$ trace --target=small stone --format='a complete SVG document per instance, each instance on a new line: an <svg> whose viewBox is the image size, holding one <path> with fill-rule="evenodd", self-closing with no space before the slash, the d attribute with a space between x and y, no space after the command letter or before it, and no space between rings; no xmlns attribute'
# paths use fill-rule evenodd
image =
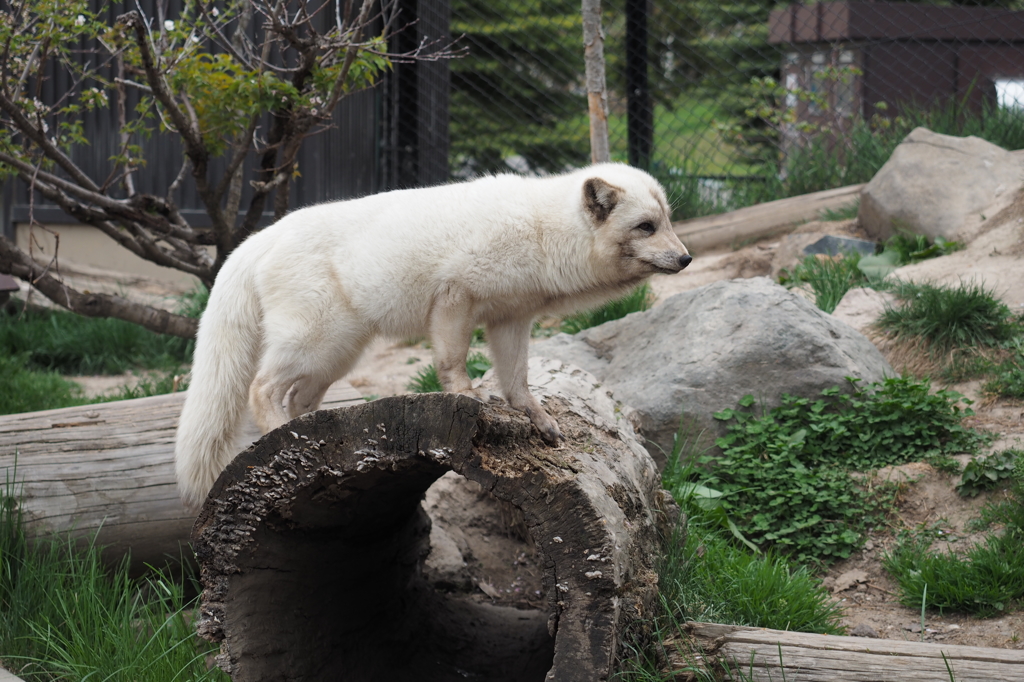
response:
<svg viewBox="0 0 1024 682"><path fill-rule="evenodd" d="M878 634L875 629L866 623L860 623L853 628L850 632L850 636L877 638Z"/></svg>
<svg viewBox="0 0 1024 682"><path fill-rule="evenodd" d="M922 631L921 625L915 623L914 624L904 625L903 629L916 634Z"/></svg>

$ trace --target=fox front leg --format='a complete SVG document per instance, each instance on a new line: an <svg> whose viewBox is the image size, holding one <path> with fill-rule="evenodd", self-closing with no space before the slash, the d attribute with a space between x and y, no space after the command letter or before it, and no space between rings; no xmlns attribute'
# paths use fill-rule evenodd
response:
<svg viewBox="0 0 1024 682"><path fill-rule="evenodd" d="M529 390L527 380L529 339L532 319L526 319L487 324L488 342L492 352L495 369L506 398L511 406L526 413L548 443L555 445L561 436L557 422L545 411L538 400Z"/></svg>

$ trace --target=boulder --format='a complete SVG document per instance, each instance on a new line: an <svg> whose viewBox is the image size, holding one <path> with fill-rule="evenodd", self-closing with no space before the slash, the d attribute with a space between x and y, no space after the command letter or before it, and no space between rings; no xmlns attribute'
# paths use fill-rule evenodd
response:
<svg viewBox="0 0 1024 682"><path fill-rule="evenodd" d="M769 409L779 404L782 393L815 398L826 387L846 385L845 377L852 376L871 382L895 374L885 358L863 335L766 277L718 282L672 296L651 310L631 315L572 335L562 334L531 346L531 355L554 358L590 371L629 408L629 415L649 442L648 448L660 467L664 464L683 416L692 437L703 432L706 445L724 432L724 425L713 418L713 413L736 405L745 394L752 394Z"/></svg>
<svg viewBox="0 0 1024 682"><path fill-rule="evenodd" d="M919 127L912 131L896 148L891 157L862 190L859 217L861 225L871 238L883 241L899 230L935 238L965 242L971 241L984 221L1010 204L1024 184L1024 158L974 136L958 137L944 135Z"/></svg>

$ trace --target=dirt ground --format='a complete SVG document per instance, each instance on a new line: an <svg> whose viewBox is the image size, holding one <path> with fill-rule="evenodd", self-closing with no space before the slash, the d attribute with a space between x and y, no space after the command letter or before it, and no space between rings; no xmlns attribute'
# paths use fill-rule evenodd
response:
<svg viewBox="0 0 1024 682"><path fill-rule="evenodd" d="M978 619L961 615L928 613L922 633L919 609L903 607L895 600L896 585L881 568L881 555L893 542L893 530L935 524L962 546L977 539L964 528L990 496L963 499L954 490L957 479L918 462L884 473L905 482L891 528L878 529L863 550L830 568L823 578L844 610L844 623L856 634L891 639L939 641L955 644L1013 648L1024 648L1024 610L989 619ZM473 599L523 607L542 604L541 569L532 546L508 531L507 511L474 484L451 474L430 489L425 505L436 525L431 537L435 548L426 565L427 577L442 589L464 592ZM798 262L803 247L828 234L863 238L854 220L835 222L809 222L786 235L743 246L694 254L693 265L677 275L655 277L651 283L659 300L718 280L766 275L773 276ZM983 281L1013 309L1024 311L1024 222L1015 215L988 229L963 251L902 269L898 275L948 284L964 278ZM411 378L431 361L429 346L416 340L403 342L379 341L373 344L347 379L367 398L403 394ZM977 382L949 387L975 399L973 425L1003 434L992 448L1024 447L1024 404L982 398ZM865 332L882 302L878 295L860 291L836 310L836 316ZM76 377L91 395L117 385L117 380ZM158 292L146 287L146 297L158 302Z"/></svg>

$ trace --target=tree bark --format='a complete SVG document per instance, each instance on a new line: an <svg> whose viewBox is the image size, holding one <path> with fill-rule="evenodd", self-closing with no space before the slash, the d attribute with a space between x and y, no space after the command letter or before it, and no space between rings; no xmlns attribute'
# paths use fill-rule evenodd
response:
<svg viewBox="0 0 1024 682"><path fill-rule="evenodd" d="M584 33L584 58L590 122L591 157L592 163L604 163L610 161L610 149L607 117L608 113L606 75L603 49L604 36L601 24L601 9L600 0L582 0L583 29Z"/></svg>
<svg viewBox="0 0 1024 682"><path fill-rule="evenodd" d="M450 393L386 398L353 407L304 415L266 436L236 458L219 479L198 518L192 536L204 583L199 634L222 645L218 662L236 682L262 680L457 680L593 682L610 679L624 638L643 638L644 619L653 615L658 590L654 565L662 536L676 520L678 509L662 489L654 463L593 377L581 371L566 372L560 363L533 359L531 376L547 383L538 391L567 438L558 449L547 447L522 413ZM419 576L429 537L429 521L419 504L425 490L449 469L475 482L522 511L529 531L544 559L547 612L530 612L479 604L431 590Z"/></svg>
<svg viewBox="0 0 1024 682"><path fill-rule="evenodd" d="M80 315L92 317L111 317L138 324L157 333L163 333L185 338L194 338L198 327L198 320L132 301L124 297L107 294L85 293L77 291L49 273L48 268L37 263L4 237L0 236L0 272L13 275L27 282L56 304Z"/></svg>

